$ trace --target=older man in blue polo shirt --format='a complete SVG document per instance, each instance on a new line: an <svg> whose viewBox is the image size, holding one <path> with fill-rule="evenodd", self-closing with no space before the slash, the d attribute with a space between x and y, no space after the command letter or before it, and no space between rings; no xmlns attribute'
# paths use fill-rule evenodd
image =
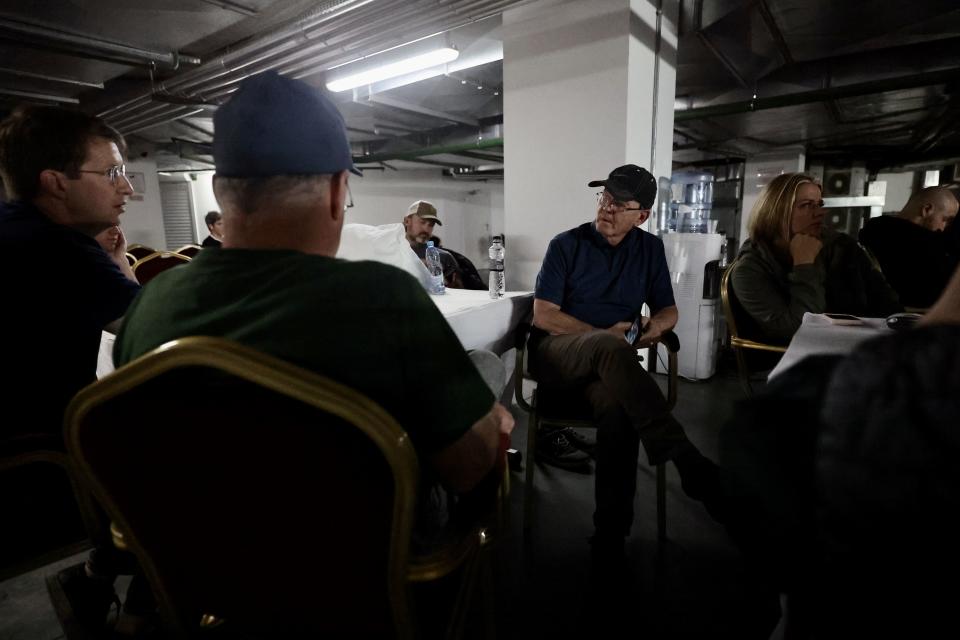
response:
<svg viewBox="0 0 960 640"><path fill-rule="evenodd" d="M590 402L599 428L596 442L595 534L591 540L595 555L619 557L623 554L624 540L632 523L639 446L642 441L651 465L673 460L680 473L684 491L693 498L705 501L717 517L719 492L717 467L703 456L687 438L680 424L669 414L664 397L637 357L636 349L653 345L678 319L662 241L637 227L648 218L658 189L651 173L633 164L614 169L606 180L591 181L588 186L605 188L599 195L596 219L556 236L550 243L537 279L534 306L534 329L531 335L532 368L543 386L581 391ZM567 435L560 431L544 434L538 458L562 463L568 456ZM640 316L645 302L653 312L649 318Z"/></svg>

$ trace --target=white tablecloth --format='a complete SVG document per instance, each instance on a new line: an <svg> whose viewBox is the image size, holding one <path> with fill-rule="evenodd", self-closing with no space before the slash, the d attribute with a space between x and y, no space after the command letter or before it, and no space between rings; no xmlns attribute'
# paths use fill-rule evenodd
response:
<svg viewBox="0 0 960 640"><path fill-rule="evenodd" d="M804 314L801 326L792 339L785 354L767 378L773 379L806 357L813 355L845 354L850 352L860 343L870 338L893 331L886 326L885 318L860 318L865 324L858 326L849 326L832 324L829 319L820 314L808 313Z"/></svg>
<svg viewBox="0 0 960 640"><path fill-rule="evenodd" d="M443 296L430 296L445 317L466 350L482 348L501 355L513 347L513 333L518 324L531 316L533 292L508 292L502 299L492 300L487 291L448 289ZM103 331L96 375L101 378L114 370L112 353L115 335Z"/></svg>

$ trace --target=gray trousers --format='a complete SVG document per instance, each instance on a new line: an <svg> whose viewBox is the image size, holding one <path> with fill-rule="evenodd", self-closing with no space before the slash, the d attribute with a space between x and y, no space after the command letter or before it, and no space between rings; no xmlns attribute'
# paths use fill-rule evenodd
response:
<svg viewBox="0 0 960 640"><path fill-rule="evenodd" d="M693 447L680 424L668 413L666 401L655 382L639 360L636 350L621 337L599 330L582 334L542 337L532 354L531 367L540 385L583 393L590 404L597 427L595 496L596 506L594 522L598 530L613 535L627 535L632 523L639 450L642 441L650 465L660 464Z"/></svg>

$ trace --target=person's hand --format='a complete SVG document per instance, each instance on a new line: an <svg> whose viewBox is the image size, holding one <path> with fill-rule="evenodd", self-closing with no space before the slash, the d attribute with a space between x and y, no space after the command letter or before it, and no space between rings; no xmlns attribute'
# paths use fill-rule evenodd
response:
<svg viewBox="0 0 960 640"><path fill-rule="evenodd" d="M641 317L641 331L635 344L636 348L647 348L659 342L664 330L658 323L652 322L651 318L645 317Z"/></svg>
<svg viewBox="0 0 960 640"><path fill-rule="evenodd" d="M623 339L624 339L626 334L630 329L632 325L632 322L620 321L605 330L609 332Z"/></svg>
<svg viewBox="0 0 960 640"><path fill-rule="evenodd" d="M497 420L500 433L508 436L510 435L515 425L515 421L512 414L500 403L496 403L494 406L494 414Z"/></svg>
<svg viewBox="0 0 960 640"><path fill-rule="evenodd" d="M822 248L823 244L821 240L813 236L802 234L797 234L791 239L789 247L794 266L795 265L804 264L812 264Z"/></svg>
<svg viewBox="0 0 960 640"><path fill-rule="evenodd" d="M116 242L114 247L110 254L111 258L118 262L126 262L127 242L124 234L121 228L117 225L116 230Z"/></svg>

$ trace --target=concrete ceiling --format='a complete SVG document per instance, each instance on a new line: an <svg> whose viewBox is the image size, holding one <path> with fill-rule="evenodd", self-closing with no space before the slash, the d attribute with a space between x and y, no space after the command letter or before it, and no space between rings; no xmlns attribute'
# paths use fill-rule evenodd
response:
<svg viewBox="0 0 960 640"><path fill-rule="evenodd" d="M319 86L343 64L397 54L391 48L426 37L456 46L462 55L446 74L395 88L388 83L335 95L345 116L358 163L371 168L443 167L454 176L488 178L502 169L503 117L500 13L526 0L172 0L119 4L112 0L46 0L42 6L32 0L4 0L0 6L0 113L22 102L73 105L106 118L132 140L132 147L157 149L161 168L171 170L209 167L212 114L246 75L271 67ZM960 158L960 126L957 90L960 73L960 6L955 0L845 0L681 0L674 162L685 164L741 157L786 144L806 145L812 157L867 160L876 168ZM456 71L462 61L477 63Z"/></svg>

